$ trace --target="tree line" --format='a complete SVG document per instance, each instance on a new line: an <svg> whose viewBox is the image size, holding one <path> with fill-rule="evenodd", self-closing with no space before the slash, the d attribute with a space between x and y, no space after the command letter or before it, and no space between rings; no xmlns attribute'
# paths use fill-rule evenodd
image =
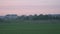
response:
<svg viewBox="0 0 60 34"><path fill-rule="evenodd" d="M60 20L60 16L59 16L47 15L39 14L41 15L34 14L36 15L31 15L27 16L23 15L17 18L17 19L22 20Z"/></svg>
<svg viewBox="0 0 60 34"><path fill-rule="evenodd" d="M60 20L60 16L57 16L57 15L43 15L43 14L37 15L36 13L35 15L29 15L30 16L22 15L22 16L12 15L12 18L11 15L7 15L7 16L5 16L5 18L2 19L0 18L0 21L3 21L3 20ZM15 18L15 16L17 16L17 18ZM9 16L9 18L7 16ZM13 17L14 16L14 17ZM14 18L14 19L13 19Z"/></svg>

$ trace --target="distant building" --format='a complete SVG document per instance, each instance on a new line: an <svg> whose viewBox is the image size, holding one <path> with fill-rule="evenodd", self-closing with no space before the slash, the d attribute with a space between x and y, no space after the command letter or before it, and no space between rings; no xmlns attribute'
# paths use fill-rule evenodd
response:
<svg viewBox="0 0 60 34"><path fill-rule="evenodd" d="M5 19L17 19L19 17L15 14L9 14L5 16Z"/></svg>
<svg viewBox="0 0 60 34"><path fill-rule="evenodd" d="M5 16L0 16L0 19L4 19Z"/></svg>
<svg viewBox="0 0 60 34"><path fill-rule="evenodd" d="M60 14L47 14L54 17L60 17Z"/></svg>

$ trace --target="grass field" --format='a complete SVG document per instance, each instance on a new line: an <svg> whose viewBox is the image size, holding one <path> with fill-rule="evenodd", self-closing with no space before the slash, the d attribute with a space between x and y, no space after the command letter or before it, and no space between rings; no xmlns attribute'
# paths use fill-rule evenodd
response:
<svg viewBox="0 0 60 34"><path fill-rule="evenodd" d="M0 24L0 34L60 34L60 24Z"/></svg>

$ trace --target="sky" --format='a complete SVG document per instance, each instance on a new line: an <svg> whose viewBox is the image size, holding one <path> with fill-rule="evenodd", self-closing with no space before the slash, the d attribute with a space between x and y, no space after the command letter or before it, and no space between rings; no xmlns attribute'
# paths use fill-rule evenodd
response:
<svg viewBox="0 0 60 34"><path fill-rule="evenodd" d="M42 14L60 14L60 0L0 0L0 15L12 14L23 15L30 15L39 14L37 15Z"/></svg>

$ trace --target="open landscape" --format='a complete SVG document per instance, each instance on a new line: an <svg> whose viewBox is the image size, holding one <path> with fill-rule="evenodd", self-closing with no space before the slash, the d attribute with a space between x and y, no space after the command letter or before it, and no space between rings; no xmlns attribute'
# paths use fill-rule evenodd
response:
<svg viewBox="0 0 60 34"><path fill-rule="evenodd" d="M0 25L0 34L60 34L60 20L40 20L38 21L14 21L7 23L8 22L2 23Z"/></svg>
<svg viewBox="0 0 60 34"><path fill-rule="evenodd" d="M0 0L0 34L60 34L60 0Z"/></svg>

